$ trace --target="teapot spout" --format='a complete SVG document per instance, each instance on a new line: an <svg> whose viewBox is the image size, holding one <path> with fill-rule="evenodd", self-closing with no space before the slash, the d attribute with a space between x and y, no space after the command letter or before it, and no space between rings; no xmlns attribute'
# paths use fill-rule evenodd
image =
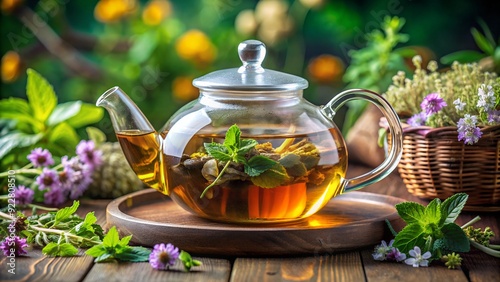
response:
<svg viewBox="0 0 500 282"><path fill-rule="evenodd" d="M127 95L123 90L118 87L113 87L102 94L95 104L98 106L104 107L108 112L119 143L129 164L138 177L142 181L147 185L167 195L168 191L161 160L161 138L144 115L136 105Z"/></svg>
<svg viewBox="0 0 500 282"><path fill-rule="evenodd" d="M96 102L96 106L100 106L105 108L109 112L114 129L116 133L127 131L155 132L155 130L147 119L137 106L121 88L116 86L103 93Z"/></svg>

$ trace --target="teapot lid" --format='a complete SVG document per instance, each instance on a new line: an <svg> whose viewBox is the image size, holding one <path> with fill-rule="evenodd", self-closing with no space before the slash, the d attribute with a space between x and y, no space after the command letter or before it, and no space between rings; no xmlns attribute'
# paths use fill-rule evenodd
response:
<svg viewBox="0 0 500 282"><path fill-rule="evenodd" d="M304 89L308 87L308 82L303 78L297 76L263 68L261 65L266 54L266 49L265 44L257 40L247 40L239 44L238 49L239 56L243 64L240 68L234 68L216 71L193 80L193 85L198 88L204 90L208 89L213 90L262 91L291 91Z"/></svg>

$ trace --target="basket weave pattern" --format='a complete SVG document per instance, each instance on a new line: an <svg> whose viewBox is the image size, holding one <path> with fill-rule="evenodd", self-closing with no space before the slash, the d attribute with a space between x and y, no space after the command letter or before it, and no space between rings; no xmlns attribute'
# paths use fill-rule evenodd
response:
<svg viewBox="0 0 500 282"><path fill-rule="evenodd" d="M407 128L404 134L402 158L398 167L399 172L409 192L418 197L428 199L440 198L444 199L458 192L463 192L469 195L467 206L482 206L487 205L500 206L500 125L481 128L483 135L475 145L466 145L457 139L457 127L447 127L431 129L415 128Z"/></svg>

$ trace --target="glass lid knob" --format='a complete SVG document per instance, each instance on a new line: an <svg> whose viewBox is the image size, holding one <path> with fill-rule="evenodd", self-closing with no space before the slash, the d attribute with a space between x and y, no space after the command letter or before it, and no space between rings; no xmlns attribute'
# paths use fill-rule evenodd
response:
<svg viewBox="0 0 500 282"><path fill-rule="evenodd" d="M260 41L256 40L247 40L239 44L238 49L238 53L241 60L243 64L238 70L239 73L243 73L254 72L260 73L265 72L261 65L265 57L266 53L266 49L265 44Z"/></svg>

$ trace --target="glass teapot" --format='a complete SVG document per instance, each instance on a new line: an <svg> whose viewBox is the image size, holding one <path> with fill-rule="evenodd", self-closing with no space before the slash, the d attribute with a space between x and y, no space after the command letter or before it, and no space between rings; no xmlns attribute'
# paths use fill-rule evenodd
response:
<svg viewBox="0 0 500 282"><path fill-rule="evenodd" d="M292 221L308 217L320 210L330 199L345 192L353 191L380 180L393 171L400 160L402 149L402 130L397 114L383 97L371 91L359 89L347 90L335 96L328 104L318 107L303 99L303 90L309 85L305 79L292 75L265 69L261 65L266 53L265 44L256 40L248 40L241 43L238 48L239 56L243 63L241 67L213 72L194 80L193 85L201 90L199 97L178 110L158 133L144 115L124 92L118 87L111 88L100 97L96 104L108 110L119 142L131 167L144 183L168 196L182 208L201 217L219 221L242 223L259 223ZM345 142L337 127L332 120L337 110L346 102L353 99L363 99L375 104L386 117L389 125L392 144L388 156L382 164L366 174L350 179L346 178L348 155Z"/></svg>

